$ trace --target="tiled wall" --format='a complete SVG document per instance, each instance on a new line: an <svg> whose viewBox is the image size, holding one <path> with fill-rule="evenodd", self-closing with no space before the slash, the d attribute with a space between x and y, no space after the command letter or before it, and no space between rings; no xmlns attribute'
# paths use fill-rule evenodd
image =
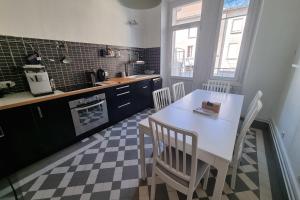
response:
<svg viewBox="0 0 300 200"><path fill-rule="evenodd" d="M71 60L71 64L64 64L60 61L65 53L65 49L62 41L36 39L30 38L25 38L6 36L0 36L0 81L10 80L16 82L16 86L12 91L21 91L28 90L28 86L23 71L22 66L26 64L26 54L29 54L33 52L31 46L39 52L48 73L50 77L54 79L57 88L62 88L78 84L88 83L90 80L85 71L102 67L105 70L109 72L110 76L115 76L117 72L124 71L124 65L129 59L129 54L133 54L137 52L142 56L146 63L144 66L137 66L129 65L129 74L139 74L143 73L145 69L153 69L158 74L160 70L160 47L147 49L137 48L133 48L114 46L109 46L110 48L121 49L121 57L117 58L104 58L99 55L99 51L101 48L105 48L105 45L99 44L82 43L74 42L67 42L68 52L69 57ZM54 58L54 62L49 60Z"/></svg>
<svg viewBox="0 0 300 200"><path fill-rule="evenodd" d="M147 69L152 70L154 70L156 74L159 74L160 72L160 48L158 47L154 47L156 48L148 48L144 50L144 58L146 63Z"/></svg>

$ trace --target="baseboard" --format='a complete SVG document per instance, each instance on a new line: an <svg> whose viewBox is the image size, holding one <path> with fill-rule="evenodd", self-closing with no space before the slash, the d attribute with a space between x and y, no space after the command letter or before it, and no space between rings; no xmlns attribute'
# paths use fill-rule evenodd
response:
<svg viewBox="0 0 300 200"><path fill-rule="evenodd" d="M297 180L292 169L291 163L288 156L286 149L280 136L280 133L277 127L275 122L272 120L269 121L263 120L263 122L268 123L272 137L275 147L277 155L280 165L284 180L287 192L290 200L299 200L300 198L300 193Z"/></svg>

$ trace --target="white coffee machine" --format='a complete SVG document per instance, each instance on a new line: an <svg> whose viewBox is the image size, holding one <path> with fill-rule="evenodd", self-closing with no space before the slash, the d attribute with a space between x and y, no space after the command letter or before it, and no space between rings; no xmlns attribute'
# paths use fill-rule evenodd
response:
<svg viewBox="0 0 300 200"><path fill-rule="evenodd" d="M23 66L27 80L29 84L30 88L30 90L33 96L40 96L53 93L49 79L48 74L45 69L45 66L39 65L27 65Z"/></svg>

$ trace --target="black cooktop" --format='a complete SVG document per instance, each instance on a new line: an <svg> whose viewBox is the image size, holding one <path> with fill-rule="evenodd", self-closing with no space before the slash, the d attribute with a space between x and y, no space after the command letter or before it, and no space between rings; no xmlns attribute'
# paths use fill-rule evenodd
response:
<svg viewBox="0 0 300 200"><path fill-rule="evenodd" d="M58 88L57 89L62 91L64 92L68 92L82 89L94 87L92 84L93 83L85 83L81 84L71 85L67 86Z"/></svg>

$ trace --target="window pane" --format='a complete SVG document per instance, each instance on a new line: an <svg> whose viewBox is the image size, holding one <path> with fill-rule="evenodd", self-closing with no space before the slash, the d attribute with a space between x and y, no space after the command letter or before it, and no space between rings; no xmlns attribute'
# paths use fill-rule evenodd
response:
<svg viewBox="0 0 300 200"><path fill-rule="evenodd" d="M234 78L236 74L237 64L243 35L246 19L249 4L249 0L225 0L223 10L222 18L219 35L218 44L216 53L216 57L213 75L217 77Z"/></svg>
<svg viewBox="0 0 300 200"><path fill-rule="evenodd" d="M190 33L193 32L196 36L197 34L197 27L187 29L177 30L173 32L173 46L172 71L172 76L191 77L193 76L193 71L195 56L196 37L190 37Z"/></svg>
<svg viewBox="0 0 300 200"><path fill-rule="evenodd" d="M193 22L198 21L200 21L202 5L202 1L197 1L197 2L174 8L173 11L173 21L172 25L176 25Z"/></svg>

